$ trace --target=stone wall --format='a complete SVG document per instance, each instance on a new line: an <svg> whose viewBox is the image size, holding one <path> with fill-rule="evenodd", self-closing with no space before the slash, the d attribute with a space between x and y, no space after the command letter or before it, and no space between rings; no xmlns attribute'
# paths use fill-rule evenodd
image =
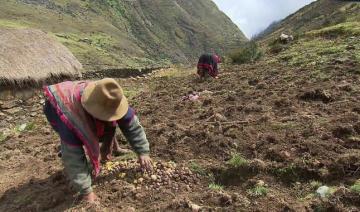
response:
<svg viewBox="0 0 360 212"><path fill-rule="evenodd" d="M16 88L8 86L0 86L0 100L5 100L18 99L25 100L34 96L40 89L38 88L26 88L20 89L22 88Z"/></svg>
<svg viewBox="0 0 360 212"><path fill-rule="evenodd" d="M154 73L160 70L170 68L169 66L163 67L165 66L160 66L162 67L149 67L141 69L130 69L132 68L126 69L111 69L96 71L86 72L82 74L82 78L85 79L107 78L128 78L143 77L150 74Z"/></svg>
<svg viewBox="0 0 360 212"><path fill-rule="evenodd" d="M0 86L0 133L5 129L12 128L20 124L32 122L35 117L42 115L42 107L45 101L43 95L41 87L31 88L25 88L21 89L8 86ZM156 73L165 69L157 68L145 68L147 69L137 70L130 69L128 70L111 70L95 72L90 72L81 79L92 79L108 77L117 78L127 78L131 79L146 78L151 76Z"/></svg>
<svg viewBox="0 0 360 212"><path fill-rule="evenodd" d="M0 92L2 96L7 98L0 99L0 130L3 129L30 121L41 113L44 100L42 93L40 89L29 89L27 90L16 90L18 91L10 90L4 91L4 90Z"/></svg>

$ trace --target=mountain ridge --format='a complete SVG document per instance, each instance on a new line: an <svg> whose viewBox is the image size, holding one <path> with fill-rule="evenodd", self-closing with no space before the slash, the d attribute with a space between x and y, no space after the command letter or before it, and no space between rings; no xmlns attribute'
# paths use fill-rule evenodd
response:
<svg viewBox="0 0 360 212"><path fill-rule="evenodd" d="M155 0L150 2L146 0L63 0L10 0L0 5L0 27L21 28L38 28L53 35L62 43L69 48L78 59L83 63L86 68L103 69L120 67L139 67L175 63L186 63L193 61L201 53L214 51L221 53L227 49L247 41L246 37L230 19L210 0L189 1L175 0L170 1L162 0Z"/></svg>
<svg viewBox="0 0 360 212"><path fill-rule="evenodd" d="M358 1L330 0L319 0L311 3L299 9L299 10L280 21L275 24L270 25L257 36L256 40L267 41L273 39L277 37L282 33L295 34L299 34L304 33L308 31L314 30L318 30L322 28L331 26L339 24L346 22L356 21L360 20L360 5Z"/></svg>

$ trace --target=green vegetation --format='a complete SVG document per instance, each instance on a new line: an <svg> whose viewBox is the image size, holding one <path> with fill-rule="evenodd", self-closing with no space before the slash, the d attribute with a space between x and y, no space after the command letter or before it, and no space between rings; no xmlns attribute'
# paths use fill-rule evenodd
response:
<svg viewBox="0 0 360 212"><path fill-rule="evenodd" d="M324 212L328 211L326 207L322 205L318 205L314 208L314 212Z"/></svg>
<svg viewBox="0 0 360 212"><path fill-rule="evenodd" d="M353 192L360 194L360 180L359 180L355 182L355 184L350 187L350 190Z"/></svg>
<svg viewBox="0 0 360 212"><path fill-rule="evenodd" d="M13 28L11 29L16 28L14 29L28 28L29 26L29 24L23 21L22 22L18 21L8 20L4 19L0 19L0 28Z"/></svg>
<svg viewBox="0 0 360 212"><path fill-rule="evenodd" d="M318 30L314 30L307 33L305 34L308 36L315 36L332 37L345 36L343 35L350 36L355 36L360 35L360 22L344 22L346 23L342 23L332 26L323 28Z"/></svg>
<svg viewBox="0 0 360 212"><path fill-rule="evenodd" d="M301 9L295 14L291 15L272 28L268 30L266 37L262 37L262 41L268 44L268 53L276 54L273 58L269 59L269 63L281 63L305 70L309 72L310 80L315 82L326 81L339 74L338 70L330 69L329 66L333 65L337 66L351 64L344 69L341 74L360 74L359 68L360 60L360 46L356 39L360 34L360 5L349 2L344 2L337 4L333 4L329 1L319 0ZM294 36L294 41L287 43L281 43L279 37L282 32Z"/></svg>
<svg viewBox="0 0 360 212"><path fill-rule="evenodd" d="M233 63L239 64L250 63L255 61L259 59L262 55L262 53L256 43L252 41L245 44L241 47L238 49L234 51L229 55Z"/></svg>
<svg viewBox="0 0 360 212"><path fill-rule="evenodd" d="M15 127L13 126L5 132L0 132L0 143L1 143L8 139L9 136L21 134L21 133L34 131L36 128L36 126L34 122L28 122L30 123L25 123L17 125Z"/></svg>
<svg viewBox="0 0 360 212"><path fill-rule="evenodd" d="M292 164L283 168L277 169L276 172L277 173L280 175L293 175L297 174L295 172L295 166Z"/></svg>
<svg viewBox="0 0 360 212"><path fill-rule="evenodd" d="M119 16L121 16L125 15L126 9L125 11L124 5L121 4L121 1L113 0L105 0L107 1L103 1L106 2L111 8L115 9L116 14Z"/></svg>
<svg viewBox="0 0 360 212"><path fill-rule="evenodd" d="M275 41L270 44L269 43L270 51L271 53L275 54L279 53L287 48L287 45L281 44L280 42L276 42L279 40L275 40Z"/></svg>
<svg viewBox="0 0 360 212"><path fill-rule="evenodd" d="M336 3L325 0L319 0L306 6L294 14L279 22L272 25L261 34L261 39L267 42L278 38L282 32L289 34L295 35L298 33L304 33L316 35L331 35L335 32L335 35L342 34L349 34L357 35L359 30L360 10L360 4L348 1L340 1Z"/></svg>
<svg viewBox="0 0 360 212"><path fill-rule="evenodd" d="M165 66L173 62L187 62L187 58L196 58L200 54L214 49L221 54L224 50L232 46L237 46L247 40L240 30L209 0L201 0L192 2L184 1L178 2L163 0L155 1L150 4L144 4L137 1L120 1L116 0L96 1L71 0L25 1L9 0L1 3L0 14L0 28L24 28L28 27L40 29L51 34L73 52L86 69L133 68L156 66Z"/></svg>
<svg viewBox="0 0 360 212"><path fill-rule="evenodd" d="M230 160L226 162L228 163L227 164L234 168L237 168L248 164L248 161L239 154L237 153L233 154L232 155L232 156Z"/></svg>
<svg viewBox="0 0 360 212"><path fill-rule="evenodd" d="M343 54L346 50L346 44L339 44L332 40L326 40L319 38L315 38L313 39L304 39L300 41L302 45L295 45L290 48L279 55L280 60L286 62L290 65L300 67L304 67L310 65L317 66L322 65L328 63L335 57ZM302 53L304 49L307 49L306 53Z"/></svg>
<svg viewBox="0 0 360 212"><path fill-rule="evenodd" d="M286 42L281 41L281 39L279 37L270 42L268 45L270 53L275 54L277 54L289 48L289 46L290 46L298 40L301 35L302 34L296 34L293 40Z"/></svg>
<svg viewBox="0 0 360 212"><path fill-rule="evenodd" d="M311 181L310 184L311 188L315 190L321 186L322 186L322 183L318 181Z"/></svg>
<svg viewBox="0 0 360 212"><path fill-rule="evenodd" d="M126 41L122 43L117 40L117 38L103 33L80 34L64 33L54 33L56 39L69 48L72 53L81 61L87 61L90 63L84 63L85 67L91 64L96 67L98 66L112 68L117 66L120 64L124 67L130 67L135 68L142 67L154 64L154 61L145 58L131 57L127 57L124 52L120 52L114 51L118 48L131 48L131 46L127 47ZM163 60L162 59L161 63L165 64L168 62Z"/></svg>
<svg viewBox="0 0 360 212"><path fill-rule="evenodd" d="M2 132L0 132L0 143L1 143L6 140L7 136Z"/></svg>
<svg viewBox="0 0 360 212"><path fill-rule="evenodd" d="M311 200L315 197L315 194L313 193L311 193L304 196L305 197L300 197L299 200L303 202L305 202Z"/></svg>
<svg viewBox="0 0 360 212"><path fill-rule="evenodd" d="M251 196L255 197L266 196L268 193L268 188L265 188L267 187L257 185L256 187L255 185L255 187L248 190L248 194Z"/></svg>
<svg viewBox="0 0 360 212"><path fill-rule="evenodd" d="M296 166L293 164L291 164L287 166L282 168L274 169L273 171L274 175L275 175L285 181L289 181L289 182L293 181L298 180L299 177L297 172L296 170Z"/></svg>
<svg viewBox="0 0 360 212"><path fill-rule="evenodd" d="M315 80L324 81L330 80L331 78L331 73L330 75L327 71L319 69L316 69L310 72L310 74L311 78Z"/></svg>
<svg viewBox="0 0 360 212"><path fill-rule="evenodd" d="M140 88L134 87L123 87L123 91L125 96L129 99L133 99L135 97L141 92Z"/></svg>
<svg viewBox="0 0 360 212"><path fill-rule="evenodd" d="M219 184L214 183L210 183L208 187L210 187L208 188L215 191L219 191L223 190L223 186Z"/></svg>
<svg viewBox="0 0 360 212"><path fill-rule="evenodd" d="M177 68L172 68L161 72L156 74L155 77L167 78L168 79L181 77L185 77L194 74L194 72L189 72L189 70L182 67L175 67Z"/></svg>
<svg viewBox="0 0 360 212"><path fill-rule="evenodd" d="M33 122L29 122L31 123L26 123L19 125L18 124L15 128L15 132L19 133L24 132L31 131L35 129L35 123Z"/></svg>
<svg viewBox="0 0 360 212"><path fill-rule="evenodd" d="M191 162L189 167L192 172L199 174L203 176L206 176L207 175L207 171L197 163L193 161Z"/></svg>
<svg viewBox="0 0 360 212"><path fill-rule="evenodd" d="M301 38L295 43L288 46L276 55L274 60L269 61L269 63L275 63L280 62L295 67L305 69L309 72L309 76L311 76L311 80L318 81L328 81L334 74L338 74L332 69L328 69L329 65L344 64L350 63L354 65L344 70L345 74L360 74L359 69L355 66L360 64L360 44L350 37L342 37L338 39L326 39L322 37L310 37L306 36Z"/></svg>

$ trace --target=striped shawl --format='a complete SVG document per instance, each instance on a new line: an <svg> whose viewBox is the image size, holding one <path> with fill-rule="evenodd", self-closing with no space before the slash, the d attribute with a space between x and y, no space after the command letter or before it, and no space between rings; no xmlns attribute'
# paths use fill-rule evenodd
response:
<svg viewBox="0 0 360 212"><path fill-rule="evenodd" d="M93 166L93 175L96 176L100 173L99 155L99 139L97 135L97 130L101 126L98 126L100 122L96 122L94 118L87 113L84 109L81 103L81 97L82 93L88 82L82 81L67 81L61 83L44 87L44 92L49 101L56 110L58 115L62 121L66 124L71 131L73 131L82 142L86 149L88 155Z"/></svg>

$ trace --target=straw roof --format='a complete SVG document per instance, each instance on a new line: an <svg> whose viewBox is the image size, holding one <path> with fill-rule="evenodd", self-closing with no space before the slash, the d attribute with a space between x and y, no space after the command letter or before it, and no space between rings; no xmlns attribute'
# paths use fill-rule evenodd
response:
<svg viewBox="0 0 360 212"><path fill-rule="evenodd" d="M7 85L20 86L31 83L41 84L48 80L51 80L69 77L78 77L82 68L81 64L67 48L45 33L39 30L31 29L0 29L0 85Z"/></svg>

